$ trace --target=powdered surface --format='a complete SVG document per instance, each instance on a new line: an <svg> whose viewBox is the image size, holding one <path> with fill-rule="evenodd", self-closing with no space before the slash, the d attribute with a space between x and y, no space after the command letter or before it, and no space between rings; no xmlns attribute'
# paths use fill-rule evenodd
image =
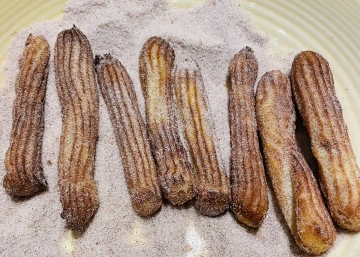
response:
<svg viewBox="0 0 360 257"><path fill-rule="evenodd" d="M83 235L77 237L64 227L65 221L60 218L61 208L57 183L57 162L61 129L61 113L54 78L52 53L46 99L45 122L45 131L43 147L43 164L49 190L28 200L14 202L0 186L0 252L5 256L295 256L301 255L286 226L270 191L270 205L268 214L261 228L256 232L248 230L236 222L231 212L216 218L206 217L198 214L191 203L179 208L164 204L160 212L153 217L146 219L138 217L132 210L124 178L120 157L104 102L100 96L100 130L97 150L95 178L98 184L100 207L89 227ZM102 0L72 0L65 6L63 19L53 22L47 22L35 25L18 33L11 45L5 69L5 84L0 90L0 107L2 120L0 128L0 179L5 175L4 158L8 146L12 120L11 113L13 101L15 97L14 87L16 75L18 71L17 62L29 33L44 35L50 43L52 50L58 33L75 25L86 34L92 46L94 54L111 53L123 63L133 80L141 109L144 114L144 103L140 87L138 71L138 57L142 46L150 36L159 36L169 40L177 54L197 61L201 69L213 117L220 158L229 173L230 139L228 117L228 90L226 86L226 78L229 61L240 49L246 46L253 48L259 63L259 79L266 71L277 69L287 72L290 67L291 58L279 62L272 57L268 49L266 35L254 29L247 13L231 0L211 1L199 7L184 10L171 8L164 0L124 0L120 1Z"/></svg>

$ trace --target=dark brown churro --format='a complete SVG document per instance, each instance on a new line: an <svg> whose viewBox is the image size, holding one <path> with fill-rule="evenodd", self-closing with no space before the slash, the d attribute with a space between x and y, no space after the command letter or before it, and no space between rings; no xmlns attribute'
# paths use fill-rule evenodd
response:
<svg viewBox="0 0 360 257"><path fill-rule="evenodd" d="M96 85L92 51L88 39L75 25L72 29L62 31L58 36L55 47L55 66L56 84L62 111L62 131L58 164L58 183L60 190L60 198L63 210L62 217L66 219L67 225L71 228L77 230L82 230L90 221L97 209L99 203L97 193L97 187L93 177L94 173L96 147L99 125L99 101Z"/></svg>
<svg viewBox="0 0 360 257"><path fill-rule="evenodd" d="M268 208L267 186L266 181L262 157L260 152L257 131L257 125L255 113L255 102L254 85L257 77L258 69L258 63L251 47L245 47L237 54L233 58L229 66L229 73L231 80L231 88L229 94L229 112L231 143L230 171L231 177L231 208L236 218L240 221L251 227L259 227L265 218Z"/></svg>
<svg viewBox="0 0 360 257"><path fill-rule="evenodd" d="M50 55L49 45L45 38L41 36L34 36L30 34L27 39L21 59L19 61L19 72L15 86L16 96L13 107L13 121L11 134L10 145L5 158L5 164L7 172L4 178L3 185L7 193L11 196L31 196L40 191L44 190L47 185L43 172L41 157L44 126L44 109L45 95L48 73L48 67Z"/></svg>
<svg viewBox="0 0 360 257"><path fill-rule="evenodd" d="M140 56L140 78L143 94L145 98L147 125L151 145L156 161L161 190L165 197L173 204L181 204L186 202L193 198L194 192L192 174L185 150L180 140L174 110L174 104L172 92L172 84L171 73L173 66L175 55L173 50L166 41L158 37L151 37L145 44L142 49Z"/></svg>
<svg viewBox="0 0 360 257"><path fill-rule="evenodd" d="M312 254L319 254L327 250L334 242L336 234L331 218L324 204L315 179L304 158L297 147L295 139L295 111L292 99L290 82L286 75L278 71L272 71L265 74L261 79L258 85L256 96L256 114L261 137L265 156L266 165L278 203L291 232L300 248L306 252Z"/></svg>
<svg viewBox="0 0 360 257"><path fill-rule="evenodd" d="M216 149L213 136L212 123L201 74L197 64L191 63L183 68L177 67L174 76L174 82L178 108L181 115L185 130L185 135L193 162L195 169L195 179L197 191L197 196L195 204L200 213L210 216L215 216L224 212L228 207L230 199L230 192L228 179L224 169L217 157Z"/></svg>
<svg viewBox="0 0 360 257"><path fill-rule="evenodd" d="M320 54L310 51L305 51L296 56L293 62L291 73L292 88L299 111L303 119L311 139L312 151L319 164L321 187L331 214L337 224L346 229L354 231L360 231L360 173L347 131L347 127L344 121L340 104L336 96L333 77L328 63Z"/></svg>
<svg viewBox="0 0 360 257"><path fill-rule="evenodd" d="M97 76L101 91L108 110L121 156L128 188L131 197L132 205L137 214L141 216L149 216L158 210L162 204L162 199L157 177L155 166L147 136L145 126L140 113L132 81L125 68L117 59L108 54L103 56L96 56L96 66Z"/></svg>

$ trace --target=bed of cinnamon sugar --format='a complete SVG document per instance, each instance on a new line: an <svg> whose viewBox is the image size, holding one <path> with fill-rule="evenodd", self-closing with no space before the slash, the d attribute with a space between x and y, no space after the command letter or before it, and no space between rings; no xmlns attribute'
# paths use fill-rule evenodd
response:
<svg viewBox="0 0 360 257"><path fill-rule="evenodd" d="M107 111L103 100L100 96L100 128L96 159L95 177L99 191L100 207L89 227L82 235L77 235L65 228L65 221L60 218L61 208L57 183L57 162L61 129L61 116L59 102L55 86L52 55L46 96L45 123L45 132L43 146L43 161L44 171L48 184L48 190L30 199L23 201L13 201L0 186L0 253L4 256L302 256L294 242L269 189L270 204L267 216L261 228L255 232L237 223L230 211L219 217L212 218L198 214L191 203L177 208L165 202L160 212L150 218L139 218L132 209L124 178L120 157ZM0 89L1 124L0 129L0 179L5 175L4 158L8 146L12 120L11 113L14 96L14 82L18 71L17 62L24 46L25 40L29 33L44 35L53 49L57 34L64 29L70 28L74 24L87 35L95 54L111 53L123 63L132 78L142 112L144 111L144 103L140 88L138 70L138 57L142 46L150 36L159 36L169 40L176 53L197 61L202 71L213 117L219 157L229 173L230 141L228 115L228 90L226 86L226 78L229 61L240 49L246 46L252 47L259 61L259 79L267 70L278 69L288 73L293 55L289 54L287 59L278 60L272 56L269 50L267 36L254 28L247 12L231 0L212 0L205 4L191 9L174 9L164 0L124 0L120 1L102 0L70 0L64 10L64 17L58 21L36 24L19 32L11 43L5 69L5 84ZM341 234L336 242L341 241Z"/></svg>

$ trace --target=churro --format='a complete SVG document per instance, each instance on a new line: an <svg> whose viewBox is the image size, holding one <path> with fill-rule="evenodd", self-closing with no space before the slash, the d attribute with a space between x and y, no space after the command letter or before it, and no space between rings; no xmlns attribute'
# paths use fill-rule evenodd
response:
<svg viewBox="0 0 360 257"><path fill-rule="evenodd" d="M108 54L103 56L96 56L96 66L97 76L101 91L103 97L107 107L113 127L116 140L121 154L127 186L130 194L132 205L136 213L141 216L149 216L158 210L162 204L162 199L157 177L155 166L147 136L145 126L140 113L132 81L125 68L117 59Z"/></svg>
<svg viewBox="0 0 360 257"><path fill-rule="evenodd" d="M180 140L174 109L174 103L172 89L172 79L171 74L175 57L174 51L166 41L158 37L152 37L146 42L141 51L140 58L140 78L143 94L145 98L147 126L152 150L156 161L161 190L165 197L173 204L182 204L188 201L194 197L194 188L191 167L187 157L185 149Z"/></svg>
<svg viewBox="0 0 360 257"><path fill-rule="evenodd" d="M3 185L7 193L11 196L31 196L45 189L47 185L43 172L41 157L42 157L42 144L44 128L44 111L45 95L48 73L48 67L50 55L49 45L45 38L41 36L34 36L30 34L27 39L21 59L19 61L19 71L15 87L16 97L13 107L13 121L11 134L10 145L5 158L5 165L7 172L4 178Z"/></svg>
<svg viewBox="0 0 360 257"><path fill-rule="evenodd" d="M193 163L195 171L195 180L197 191L197 197L195 202L195 206L202 214L210 216L215 216L220 214L227 210L230 200L230 192L228 179L224 168L218 159L213 134L212 121L200 70L196 64L191 63L185 67L177 67L174 73L174 82L178 108L184 125L185 136Z"/></svg>
<svg viewBox="0 0 360 257"><path fill-rule="evenodd" d="M321 188L334 221L343 228L354 231L360 231L360 173L347 131L347 127L344 121L340 104L336 96L333 77L328 63L320 54L310 51L305 51L296 56L293 62L291 73L291 83L297 106L302 117L311 139L312 151L319 164L319 169L321 184Z"/></svg>
<svg viewBox="0 0 360 257"><path fill-rule="evenodd" d="M60 198L63 210L61 216L66 219L67 225L71 228L77 230L83 230L93 216L97 209L99 203L97 193L97 187L94 179L95 157L99 125L99 102L96 84L92 50L87 37L75 26L71 29L62 31L58 36L55 47L55 56L54 60L55 66L56 85L60 102L62 114L62 131L58 164L58 184L60 191Z"/></svg>
<svg viewBox="0 0 360 257"><path fill-rule="evenodd" d="M229 93L229 113L231 144L230 171L231 185L231 208L236 218L247 225L253 227L259 227L264 219L268 209L267 187L262 157L260 152L257 131L257 125L255 113L255 102L254 85L257 77L258 69L258 63L253 51L250 47L245 47L237 54L232 59L229 66L229 74L231 81L231 87Z"/></svg>
<svg viewBox="0 0 360 257"><path fill-rule="evenodd" d="M258 85L256 96L256 114L263 147L265 156L265 161L267 168L278 203L291 232L300 248L306 252L312 254L319 254L327 250L334 242L336 234L331 218L324 204L315 179L311 171L296 144L295 137L295 111L292 99L290 82L286 75L278 71L272 71L265 74L261 79Z"/></svg>

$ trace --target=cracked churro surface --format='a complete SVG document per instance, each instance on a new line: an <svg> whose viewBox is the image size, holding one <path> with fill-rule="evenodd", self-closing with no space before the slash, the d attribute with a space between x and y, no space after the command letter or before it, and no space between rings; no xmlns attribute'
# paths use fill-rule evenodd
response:
<svg viewBox="0 0 360 257"><path fill-rule="evenodd" d="M134 91L132 81L125 68L117 59L108 54L103 56L96 56L96 68L99 85L108 110L121 156L128 188L134 210L139 216L148 216L159 210L162 204L162 199L154 162L148 140L145 126L140 113L135 92Z"/></svg>
<svg viewBox="0 0 360 257"><path fill-rule="evenodd" d="M354 231L360 231L360 173L347 131L347 127L343 118L342 109L335 92L333 76L328 63L320 54L310 51L304 51L297 55L294 60L291 71L291 83L297 106L302 117L311 139L312 151L319 164L319 171L322 191L331 214L336 223L343 228Z"/></svg>
<svg viewBox="0 0 360 257"><path fill-rule="evenodd" d="M174 74L174 84L178 109L184 125L185 136L195 170L195 180L197 191L195 206L201 214L211 216L216 216L226 211L229 205L230 197L230 192L228 179L224 168L217 155L213 132L211 116L200 70L196 64L192 62L187 62L176 67Z"/></svg>
<svg viewBox="0 0 360 257"><path fill-rule="evenodd" d="M295 136L295 111L292 99L290 82L286 75L279 71L272 71L266 73L259 82L256 94L256 112L258 124L265 156L265 161L267 168L277 200L285 219L296 242L303 251L312 254L319 254L325 251L334 244L336 232L329 214L324 204L315 179L303 156L296 145Z"/></svg>
<svg viewBox="0 0 360 257"><path fill-rule="evenodd" d="M19 71L16 82L15 87L16 98L13 104L13 109L12 113L13 119L10 142L5 159L5 165L7 172L3 181L3 185L7 193L11 196L31 196L43 190L47 187L47 183L43 173L42 159L42 144L44 128L44 110L45 96L48 73L48 69L50 54L50 48L46 39L42 36L34 36L30 34L27 39L25 44L25 48L19 61Z"/></svg>
<svg viewBox="0 0 360 257"><path fill-rule="evenodd" d="M259 142L257 132L257 125L255 113L255 99L254 86L258 72L258 63L255 55L253 51L250 47L245 47L236 54L231 61L229 67L229 74L231 81L231 87L229 93L229 113L231 145L230 167L231 189L231 208L236 218L240 221L251 227L259 227L262 223L266 215L268 208L267 186L264 169L262 156L259 147Z"/></svg>
<svg viewBox="0 0 360 257"><path fill-rule="evenodd" d="M65 219L67 224L71 229L78 230L83 230L88 224L98 208L99 202L97 192L97 187L94 177L96 145L97 141L99 125L99 102L96 84L92 50L87 38L79 29L74 26L73 28L60 32L56 40L54 61L55 67L56 86L60 102L62 115L62 132L60 142L60 151L58 161L58 184L60 191L60 198L63 210L61 216Z"/></svg>
<svg viewBox="0 0 360 257"><path fill-rule="evenodd" d="M191 167L187 157L185 149L180 140L175 113L175 109L172 88L172 77L171 73L174 65L175 54L172 48L165 40L158 37L152 37L144 44L139 58L140 64L140 80L145 102L147 125L151 145L157 165L158 175L162 192L165 198L169 200L172 204L182 204L192 199L195 193L194 188Z"/></svg>

